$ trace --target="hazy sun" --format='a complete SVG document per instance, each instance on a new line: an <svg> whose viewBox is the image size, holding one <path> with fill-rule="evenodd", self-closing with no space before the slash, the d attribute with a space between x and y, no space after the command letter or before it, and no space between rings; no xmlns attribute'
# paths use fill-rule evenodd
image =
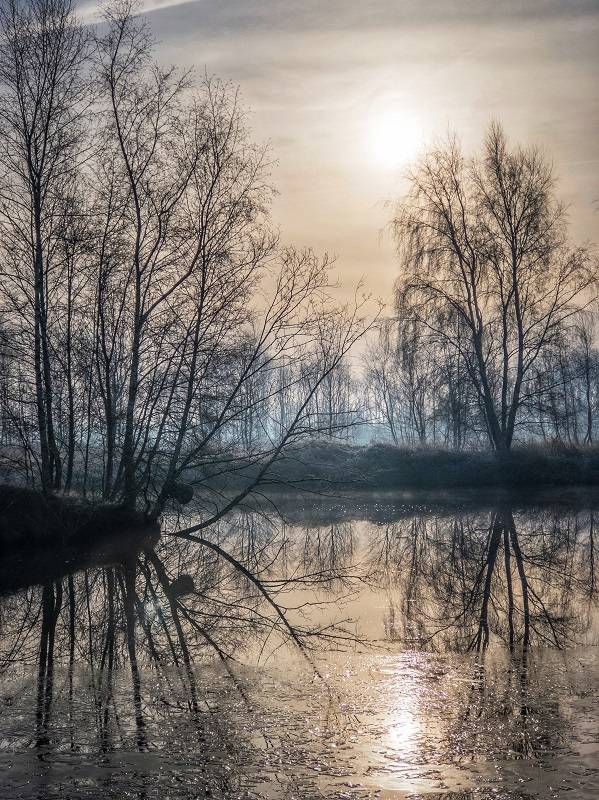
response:
<svg viewBox="0 0 599 800"><path fill-rule="evenodd" d="M408 163L416 157L422 145L423 132L418 120L411 115L399 112L385 112L373 117L369 126L370 130L370 141L372 153L378 164L382 167L389 169L395 169Z"/></svg>

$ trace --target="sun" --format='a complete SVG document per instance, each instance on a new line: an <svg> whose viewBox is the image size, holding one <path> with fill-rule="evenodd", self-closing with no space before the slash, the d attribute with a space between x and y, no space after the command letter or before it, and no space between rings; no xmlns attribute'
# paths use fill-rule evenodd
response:
<svg viewBox="0 0 599 800"><path fill-rule="evenodd" d="M380 167L387 169L396 169L405 165L416 158L423 142L423 133L421 125L416 117L408 113L387 111L373 117L369 125L370 150L373 158Z"/></svg>

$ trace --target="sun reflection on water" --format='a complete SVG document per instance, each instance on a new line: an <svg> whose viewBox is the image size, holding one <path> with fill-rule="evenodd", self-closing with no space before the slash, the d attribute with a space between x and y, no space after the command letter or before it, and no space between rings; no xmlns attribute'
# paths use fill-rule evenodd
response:
<svg viewBox="0 0 599 800"><path fill-rule="evenodd" d="M422 698L422 677L419 672L418 665L407 663L405 656L393 671L388 684L387 695L389 699L389 726L387 732L385 745L400 759L409 754L411 760L418 754L421 737L423 733L423 721L421 712Z"/></svg>
<svg viewBox="0 0 599 800"><path fill-rule="evenodd" d="M408 751L412 752L417 749L418 742L418 738L421 732L421 725L417 712L402 708L397 711L395 720L389 730L389 744L395 749Z"/></svg>

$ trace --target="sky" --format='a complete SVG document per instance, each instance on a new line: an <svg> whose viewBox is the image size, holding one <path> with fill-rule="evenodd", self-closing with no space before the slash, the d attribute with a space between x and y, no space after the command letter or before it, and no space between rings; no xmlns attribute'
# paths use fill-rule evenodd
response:
<svg viewBox="0 0 599 800"><path fill-rule="evenodd" d="M540 145L554 162L561 198L570 206L572 236L579 241L599 239L599 0L476 0L193 0L183 3L147 0L144 10L158 42L158 60L195 67L239 86L256 141L269 141L274 160L273 181L279 193L273 205L273 216L284 242L334 254L340 279L348 292L362 276L368 289L388 302L398 268L388 227L391 202L406 190L405 169L425 146L452 131L458 134L467 153L476 153L490 119L500 119L512 140Z"/></svg>

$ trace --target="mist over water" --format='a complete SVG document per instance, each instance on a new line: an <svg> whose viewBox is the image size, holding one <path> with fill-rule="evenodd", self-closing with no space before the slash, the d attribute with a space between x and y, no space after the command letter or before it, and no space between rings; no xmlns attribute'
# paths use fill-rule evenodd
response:
<svg viewBox="0 0 599 800"><path fill-rule="evenodd" d="M251 573L253 581L210 548L164 533L159 541L96 554L43 584L27 585L31 567L25 554L9 584L0 586L0 763L3 798L322 798L595 798L598 790L599 679L595 512L587 507L518 509L507 505L449 511L375 496L332 504L279 503L281 511L236 513L204 532L207 540L224 550Z"/></svg>

